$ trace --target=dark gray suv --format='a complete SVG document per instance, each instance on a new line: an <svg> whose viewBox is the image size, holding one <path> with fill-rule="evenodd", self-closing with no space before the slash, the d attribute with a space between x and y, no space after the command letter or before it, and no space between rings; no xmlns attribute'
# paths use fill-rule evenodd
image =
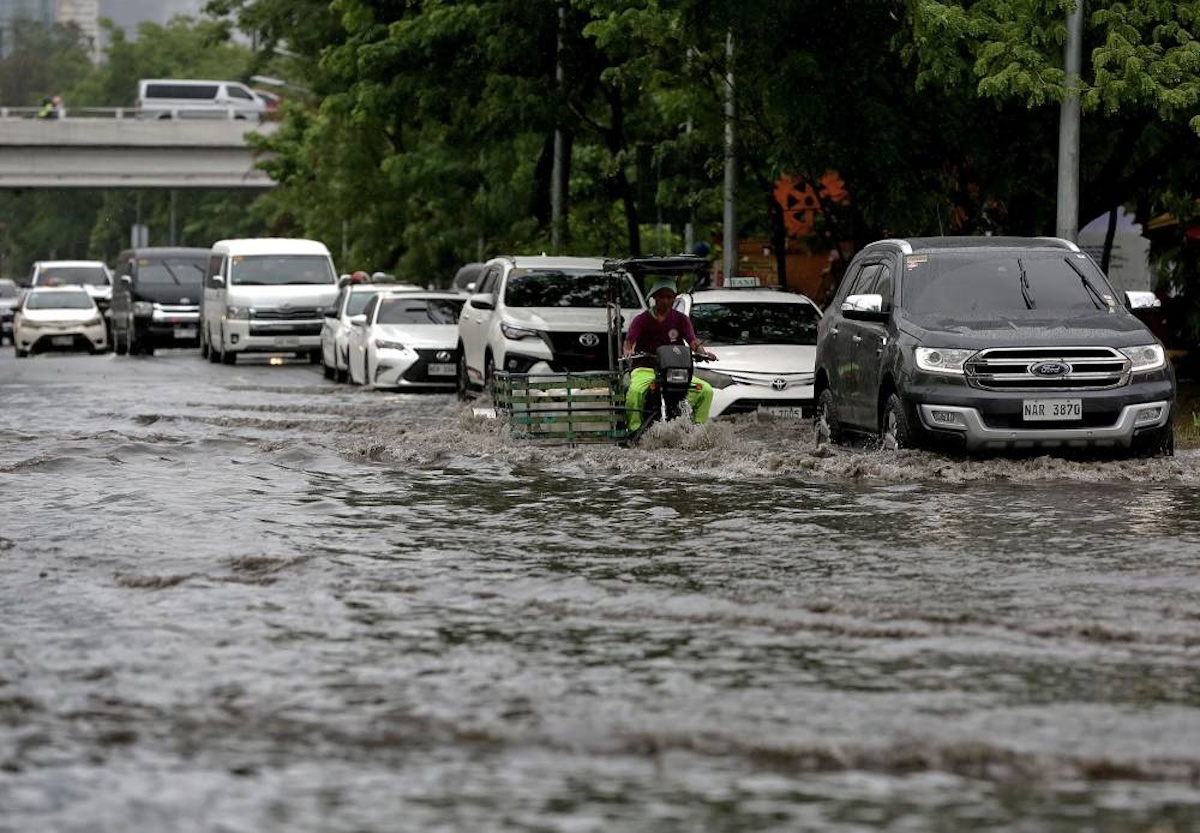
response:
<svg viewBox="0 0 1200 833"><path fill-rule="evenodd" d="M1104 448L1150 455L1171 455L1175 449L1171 415L1176 390L1174 375L1162 344L1128 308L1128 301L1114 290L1092 259L1071 242L1056 238L940 237L880 240L867 246L854 257L818 328L815 389L819 437L837 441L848 431L879 435L885 448L953 445L968 452L994 450Z"/></svg>

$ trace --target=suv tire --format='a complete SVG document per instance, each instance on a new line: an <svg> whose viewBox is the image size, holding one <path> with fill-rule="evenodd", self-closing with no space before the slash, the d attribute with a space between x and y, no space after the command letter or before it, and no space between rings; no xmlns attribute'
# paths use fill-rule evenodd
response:
<svg viewBox="0 0 1200 833"><path fill-rule="evenodd" d="M460 402L466 402L471 398L471 394L465 354L463 346L460 341L457 348L459 356L457 367L456 380L456 393L457 397Z"/></svg>
<svg viewBox="0 0 1200 833"><path fill-rule="evenodd" d="M836 405L831 388L824 388L821 392L817 401L815 425L817 444L830 443L837 444L841 442L843 433L836 411Z"/></svg>
<svg viewBox="0 0 1200 833"><path fill-rule="evenodd" d="M918 448L920 444L918 430L912 425L906 403L897 393L891 393L886 401L883 413L880 437L881 447L886 450L896 450Z"/></svg>
<svg viewBox="0 0 1200 833"><path fill-rule="evenodd" d="M1175 452L1174 433L1173 425L1169 422L1166 426L1135 438L1132 449L1134 455L1143 458L1173 457Z"/></svg>

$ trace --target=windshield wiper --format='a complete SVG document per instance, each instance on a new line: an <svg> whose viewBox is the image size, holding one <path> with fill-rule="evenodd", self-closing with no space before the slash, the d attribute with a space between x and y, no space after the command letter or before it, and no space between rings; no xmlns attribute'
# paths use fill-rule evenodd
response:
<svg viewBox="0 0 1200 833"><path fill-rule="evenodd" d="M1064 257L1063 260L1080 278L1083 285L1087 291L1097 309L1108 309L1111 311L1114 305L1111 296L1102 295L1096 288L1084 271L1077 266L1070 257Z"/></svg>
<svg viewBox="0 0 1200 833"><path fill-rule="evenodd" d="M1036 307L1030 293L1030 285L1027 273L1022 260L1018 257L1017 262L1019 272L1022 297L1027 307L1030 311Z"/></svg>

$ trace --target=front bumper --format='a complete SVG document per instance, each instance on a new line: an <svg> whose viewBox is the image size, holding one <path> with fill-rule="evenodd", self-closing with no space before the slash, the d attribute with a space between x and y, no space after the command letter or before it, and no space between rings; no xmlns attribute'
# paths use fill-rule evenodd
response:
<svg viewBox="0 0 1200 833"><path fill-rule="evenodd" d="M82 351L101 352L107 349L107 332L104 323L86 326L81 325L63 326L21 327L13 334L15 348L32 353L56 351Z"/></svg>
<svg viewBox="0 0 1200 833"><path fill-rule="evenodd" d="M135 316L134 325L138 330L140 336L164 345L175 344L197 344L199 337L199 314L198 307L176 308L156 308L149 316Z"/></svg>
<svg viewBox="0 0 1200 833"><path fill-rule="evenodd" d="M457 352L449 349L422 349L377 349L372 361L368 363L374 376L366 381L377 388L401 388L405 387L452 390L456 387L458 358Z"/></svg>
<svg viewBox="0 0 1200 833"><path fill-rule="evenodd" d="M322 323L319 319L282 322L264 322L242 319L225 319L223 323L225 350L231 353L256 352L306 352L321 349L320 332Z"/></svg>

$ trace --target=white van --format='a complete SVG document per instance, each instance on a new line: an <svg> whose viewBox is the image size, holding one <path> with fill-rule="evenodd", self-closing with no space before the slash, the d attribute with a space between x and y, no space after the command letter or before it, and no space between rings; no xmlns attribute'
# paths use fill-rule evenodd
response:
<svg viewBox="0 0 1200 833"><path fill-rule="evenodd" d="M338 294L337 277L329 250L323 243L312 240L285 238L226 239L214 243L205 277L201 305L201 355L214 363L235 364L240 353L290 353L307 356L313 364L321 362L321 333L325 309L333 304Z"/></svg>
<svg viewBox="0 0 1200 833"><path fill-rule="evenodd" d="M135 106L139 118L169 119L174 118L224 118L260 120L268 109L267 103L251 88L239 82L215 80L145 79L139 81Z"/></svg>

